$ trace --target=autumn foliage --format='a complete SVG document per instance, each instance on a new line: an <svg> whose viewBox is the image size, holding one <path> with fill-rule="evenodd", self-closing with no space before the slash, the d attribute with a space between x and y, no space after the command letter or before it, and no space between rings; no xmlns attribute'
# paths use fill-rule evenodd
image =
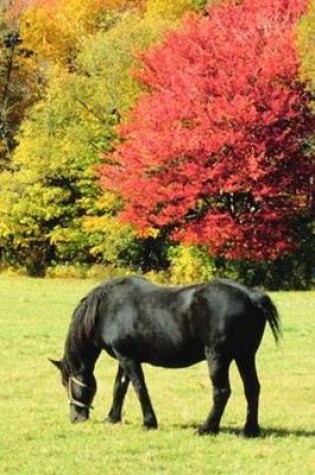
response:
<svg viewBox="0 0 315 475"><path fill-rule="evenodd" d="M12 25L18 24L20 32L26 46L35 51L38 56L52 61L71 66L82 41L86 37L108 27L107 22L111 12L119 12L137 7L142 8L143 0L46 0L12 0L7 13L7 18Z"/></svg>
<svg viewBox="0 0 315 475"><path fill-rule="evenodd" d="M313 50L314 0L94 0L9 0L0 7L0 271L8 266L25 268L32 275L62 275L74 266L74 275L85 275L100 265L116 273L118 267L128 271L153 272L158 281L176 284L205 280L213 276L224 275L251 285L264 285L268 288L307 288L312 284L314 255L311 193L312 153L314 142L314 71ZM97 176L100 168L103 190Z"/></svg>
<svg viewBox="0 0 315 475"><path fill-rule="evenodd" d="M130 113L128 121L119 128L121 140L113 154L106 155L101 173L104 188L118 193L126 201L122 218L136 225L141 234L163 229L169 232L173 240L206 246L211 254L237 259L273 259L293 249L296 243L294 220L308 211L309 181L312 169L312 160L305 152L305 141L315 125L309 110L309 98L302 83L298 79L298 61L295 37L296 23L307 7L307 0L245 0L210 8L206 17L189 16L180 30L169 33L164 42L141 56L142 68L136 75L147 90Z"/></svg>

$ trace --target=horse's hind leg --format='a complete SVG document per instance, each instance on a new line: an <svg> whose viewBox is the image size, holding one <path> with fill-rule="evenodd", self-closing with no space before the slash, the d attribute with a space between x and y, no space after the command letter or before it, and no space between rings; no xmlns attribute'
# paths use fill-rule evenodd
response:
<svg viewBox="0 0 315 475"><path fill-rule="evenodd" d="M107 421L112 423L116 423L121 421L121 417L123 404L130 380L130 379L125 372L123 368L119 365L114 384L113 399L112 405L107 417Z"/></svg>
<svg viewBox="0 0 315 475"><path fill-rule="evenodd" d="M247 415L244 430L245 437L256 437L260 435L260 430L258 422L258 412L260 388L255 362L255 354L249 354L248 356L236 357L236 363L238 368L244 385L244 389L247 402Z"/></svg>
<svg viewBox="0 0 315 475"><path fill-rule="evenodd" d="M119 363L132 383L140 403L143 415L144 421L144 426L149 429L157 428L158 425L156 416L153 409L149 394L147 389L143 372L141 365L130 358L124 357L116 353L117 358L119 359Z"/></svg>
<svg viewBox="0 0 315 475"><path fill-rule="evenodd" d="M219 432L220 424L221 419L228 400L230 396L231 392L229 380L229 367L232 360L220 354L206 350L206 357L209 367L210 376L213 387L213 406L204 424L199 427L198 432L200 434L215 434Z"/></svg>

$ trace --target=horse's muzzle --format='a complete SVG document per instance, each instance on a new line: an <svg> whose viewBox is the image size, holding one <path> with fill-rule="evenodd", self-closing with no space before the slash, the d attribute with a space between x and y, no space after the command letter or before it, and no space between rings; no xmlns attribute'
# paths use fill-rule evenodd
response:
<svg viewBox="0 0 315 475"><path fill-rule="evenodd" d="M70 422L74 424L79 423L81 423L87 421L89 418L89 411L87 410L82 410L78 411L75 407L71 407L70 412Z"/></svg>

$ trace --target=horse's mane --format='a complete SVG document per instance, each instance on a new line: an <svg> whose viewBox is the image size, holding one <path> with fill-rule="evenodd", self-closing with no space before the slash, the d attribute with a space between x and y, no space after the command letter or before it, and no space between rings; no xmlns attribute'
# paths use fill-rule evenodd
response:
<svg viewBox="0 0 315 475"><path fill-rule="evenodd" d="M75 352L78 347L92 339L98 315L98 308L100 300L104 297L104 287L99 286L93 290L83 298L81 300L73 312L66 345L69 352Z"/></svg>
<svg viewBox="0 0 315 475"><path fill-rule="evenodd" d="M87 344L92 340L98 317L98 309L100 301L102 301L107 297L108 291L118 284L126 282L126 277L117 277L104 282L90 291L85 297L83 297L75 309L72 315L71 322L66 343L66 350L70 352L75 353L83 344Z"/></svg>

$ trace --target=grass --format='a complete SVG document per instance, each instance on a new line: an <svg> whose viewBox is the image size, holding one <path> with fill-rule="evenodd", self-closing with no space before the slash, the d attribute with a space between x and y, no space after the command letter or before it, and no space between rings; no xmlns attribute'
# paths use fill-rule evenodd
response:
<svg viewBox="0 0 315 475"><path fill-rule="evenodd" d="M222 431L218 436L202 438L194 435L194 427L205 418L209 407L210 387L205 363L183 370L167 370L145 366L148 385L160 424L159 431L146 432L141 426L142 422L138 403L132 390L128 394L124 412L124 423L113 427L102 422L110 405L113 380L116 369L115 362L105 355L100 358L96 370L99 387L91 420L85 424L74 426L69 423L67 401L56 370L47 361L48 357L57 358L61 356L71 313L81 296L96 283L91 281L69 280L42 280L0 277L0 411L0 474L21 475L52 475L143 474L246 474L306 475L315 473L315 390L314 385L315 363L314 359L315 329L315 292L276 293L272 295L282 314L285 339L280 349L276 348L268 328L258 355L258 364L262 390L260 409L260 421L264 431L264 437L248 441L240 435L245 415L245 403L241 384L234 366L231 371L232 395L223 420Z"/></svg>

